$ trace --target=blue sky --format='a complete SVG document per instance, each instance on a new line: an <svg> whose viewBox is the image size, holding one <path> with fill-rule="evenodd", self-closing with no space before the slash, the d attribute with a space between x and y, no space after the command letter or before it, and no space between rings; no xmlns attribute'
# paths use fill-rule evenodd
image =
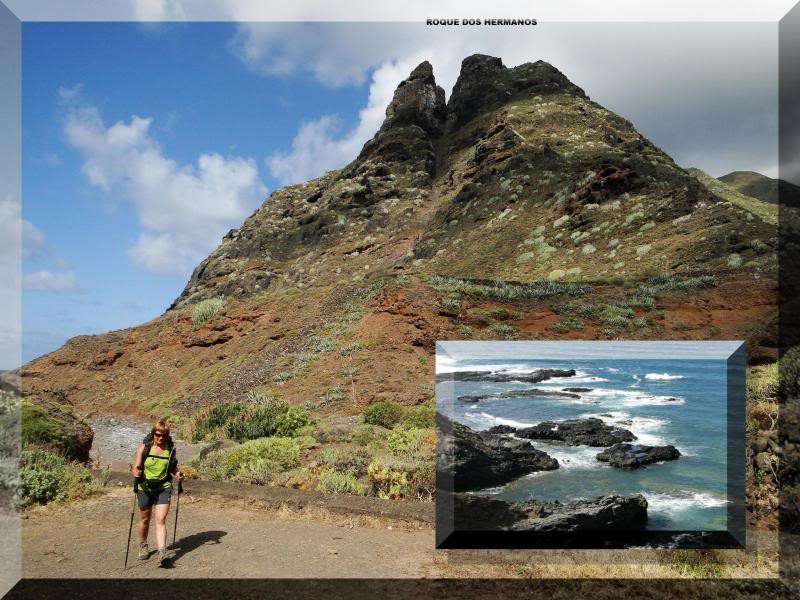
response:
<svg viewBox="0 0 800 600"><path fill-rule="evenodd" d="M93 184L82 171L87 155L66 138L65 123L72 108L62 98L64 90L79 91L81 104L96 108L107 128L119 121L129 124L133 114L152 119L148 133L157 142L162 156L184 166L196 164L199 155L209 153L252 159L263 187L273 190L280 185L262 160L278 150L290 147L299 123L321 116L314 91L321 86L308 77L287 78L255 76L228 47L235 25L173 25L154 29L132 24L23 25L23 218L37 228L26 248L22 271L27 274L23 295L24 361L56 348L72 335L96 333L129 326L158 316L184 288L187 271L165 272L139 266L127 254L142 229L136 203L126 198L125 182L105 190ZM325 89L325 112L339 115L343 129L351 126L366 95L366 84ZM243 216L249 215L265 197L255 192L245 197ZM206 245L209 251L220 241L221 234ZM54 275L34 280L33 276L44 272ZM229 227L237 227L242 219L232 218Z"/></svg>
<svg viewBox="0 0 800 600"><path fill-rule="evenodd" d="M237 227L276 187L310 178L349 162L379 126L395 86L422 60L431 60L437 80L449 95L462 58L477 51L502 57L507 66L544 58L559 68L594 99L628 119L683 166L698 166L717 176L739 168L777 175L777 24L543 24L532 30L435 29L405 24L245 24L25 23L23 27L23 362L53 350L73 335L97 333L139 324L160 315L183 288L192 268L217 245L228 228Z"/></svg>

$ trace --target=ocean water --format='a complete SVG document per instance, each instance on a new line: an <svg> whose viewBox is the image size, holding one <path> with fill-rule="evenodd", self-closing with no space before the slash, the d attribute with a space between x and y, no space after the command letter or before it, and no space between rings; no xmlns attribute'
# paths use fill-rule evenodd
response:
<svg viewBox="0 0 800 600"><path fill-rule="evenodd" d="M482 370L526 373L543 368L576 369L575 377L553 379L535 384L527 383L461 382L437 384L441 386L454 386L456 400L444 411L454 419L475 430L484 430L499 424L523 427L546 421L595 417L632 431L640 443L648 445L673 445L683 454L678 460L655 464L631 471L614 468L596 460L594 456L604 449L533 440L532 445L559 460L560 468L554 471L533 473L503 486L479 491L502 500L519 502L532 499L563 502L605 494L643 494L648 500L648 529L726 531L726 466L727 365L724 360L577 360L495 361L461 360L449 365L447 370ZM587 387L593 391L580 393L581 398L548 397L508 398L468 403L458 401L457 396L494 393L534 388L560 390L565 387ZM437 397L449 396L439 387Z"/></svg>

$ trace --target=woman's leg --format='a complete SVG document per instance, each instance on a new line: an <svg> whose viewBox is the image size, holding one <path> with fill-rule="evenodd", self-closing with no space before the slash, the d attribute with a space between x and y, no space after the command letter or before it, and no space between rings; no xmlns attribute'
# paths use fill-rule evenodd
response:
<svg viewBox="0 0 800 600"><path fill-rule="evenodd" d="M156 532L157 548L165 548L167 535L166 526L166 520L170 505L168 502L164 504L156 504L154 508L155 510L155 522Z"/></svg>
<svg viewBox="0 0 800 600"><path fill-rule="evenodd" d="M140 511L140 518L138 526L138 531L140 544L144 544L147 540L152 509L151 505Z"/></svg>

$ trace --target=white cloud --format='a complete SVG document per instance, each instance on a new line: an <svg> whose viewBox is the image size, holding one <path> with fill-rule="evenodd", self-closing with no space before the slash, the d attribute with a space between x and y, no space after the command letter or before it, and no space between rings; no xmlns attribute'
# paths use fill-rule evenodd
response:
<svg viewBox="0 0 800 600"><path fill-rule="evenodd" d="M260 74L285 76L300 72L310 73L317 80L327 85L338 86L364 83L369 70L401 52L403 47L402 39L395 35L383 35L391 26L377 24L373 27L364 27L348 23L325 24L307 23L244 23L238 26L237 33L230 42L230 48L248 67Z"/></svg>
<svg viewBox="0 0 800 600"><path fill-rule="evenodd" d="M215 153L199 155L195 165L181 165L165 156L150 131L153 119L133 115L128 122L119 121L107 127L96 107L87 104L72 90L62 90L61 95L67 107L64 130L68 142L83 153L82 171L91 184L111 195L127 199L134 205L142 228L139 238L129 250L130 259L140 268L157 273L184 276L218 244L223 234L232 227L237 227L261 202L266 192L254 160L240 157L227 158Z"/></svg>
<svg viewBox="0 0 800 600"><path fill-rule="evenodd" d="M182 20L186 18L184 9L180 0L134 0L134 19L142 21Z"/></svg>
<svg viewBox="0 0 800 600"><path fill-rule="evenodd" d="M8 196L0 201L0 257L19 263L20 257L29 257L37 254L45 247L45 238L43 233L29 221L22 219L20 203L13 196Z"/></svg>
<svg viewBox="0 0 800 600"><path fill-rule="evenodd" d="M78 281L73 271L56 272L44 270L23 274L23 286L27 289L40 291L57 292L72 292L78 290Z"/></svg>
<svg viewBox="0 0 800 600"><path fill-rule="evenodd" d="M360 111L358 124L351 130L342 133L339 118L334 115L324 115L316 120L302 124L293 140L291 151L285 153L279 152L273 154L265 160L271 174L284 185L306 181L332 169L340 168L355 158L365 142L373 136L383 122L386 109L399 82L409 75L411 70L424 59L421 53L398 61L387 62L373 72L367 106Z"/></svg>

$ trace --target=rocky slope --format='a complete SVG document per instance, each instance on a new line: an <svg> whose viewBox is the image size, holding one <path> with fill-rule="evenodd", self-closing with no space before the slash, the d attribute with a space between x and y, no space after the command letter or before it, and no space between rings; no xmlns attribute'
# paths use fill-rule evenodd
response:
<svg viewBox="0 0 800 600"><path fill-rule="evenodd" d="M756 213L721 198L635 130L630 122L597 104L553 66L541 61L507 69L498 58L477 55L466 58L449 101L425 61L398 86L381 128L349 166L305 183L277 190L196 268L182 293L162 316L137 327L96 336L81 336L21 368L23 394L34 402L58 393L82 413L189 416L197 407L240 397L255 388L278 394L295 404L318 403L321 414L354 412L374 400L391 399L406 405L422 402L432 395L434 342L438 339L552 339L557 338L748 339L751 362L766 362L775 357L775 227ZM223 297L223 310L200 326L193 323L192 310L200 301Z"/></svg>

